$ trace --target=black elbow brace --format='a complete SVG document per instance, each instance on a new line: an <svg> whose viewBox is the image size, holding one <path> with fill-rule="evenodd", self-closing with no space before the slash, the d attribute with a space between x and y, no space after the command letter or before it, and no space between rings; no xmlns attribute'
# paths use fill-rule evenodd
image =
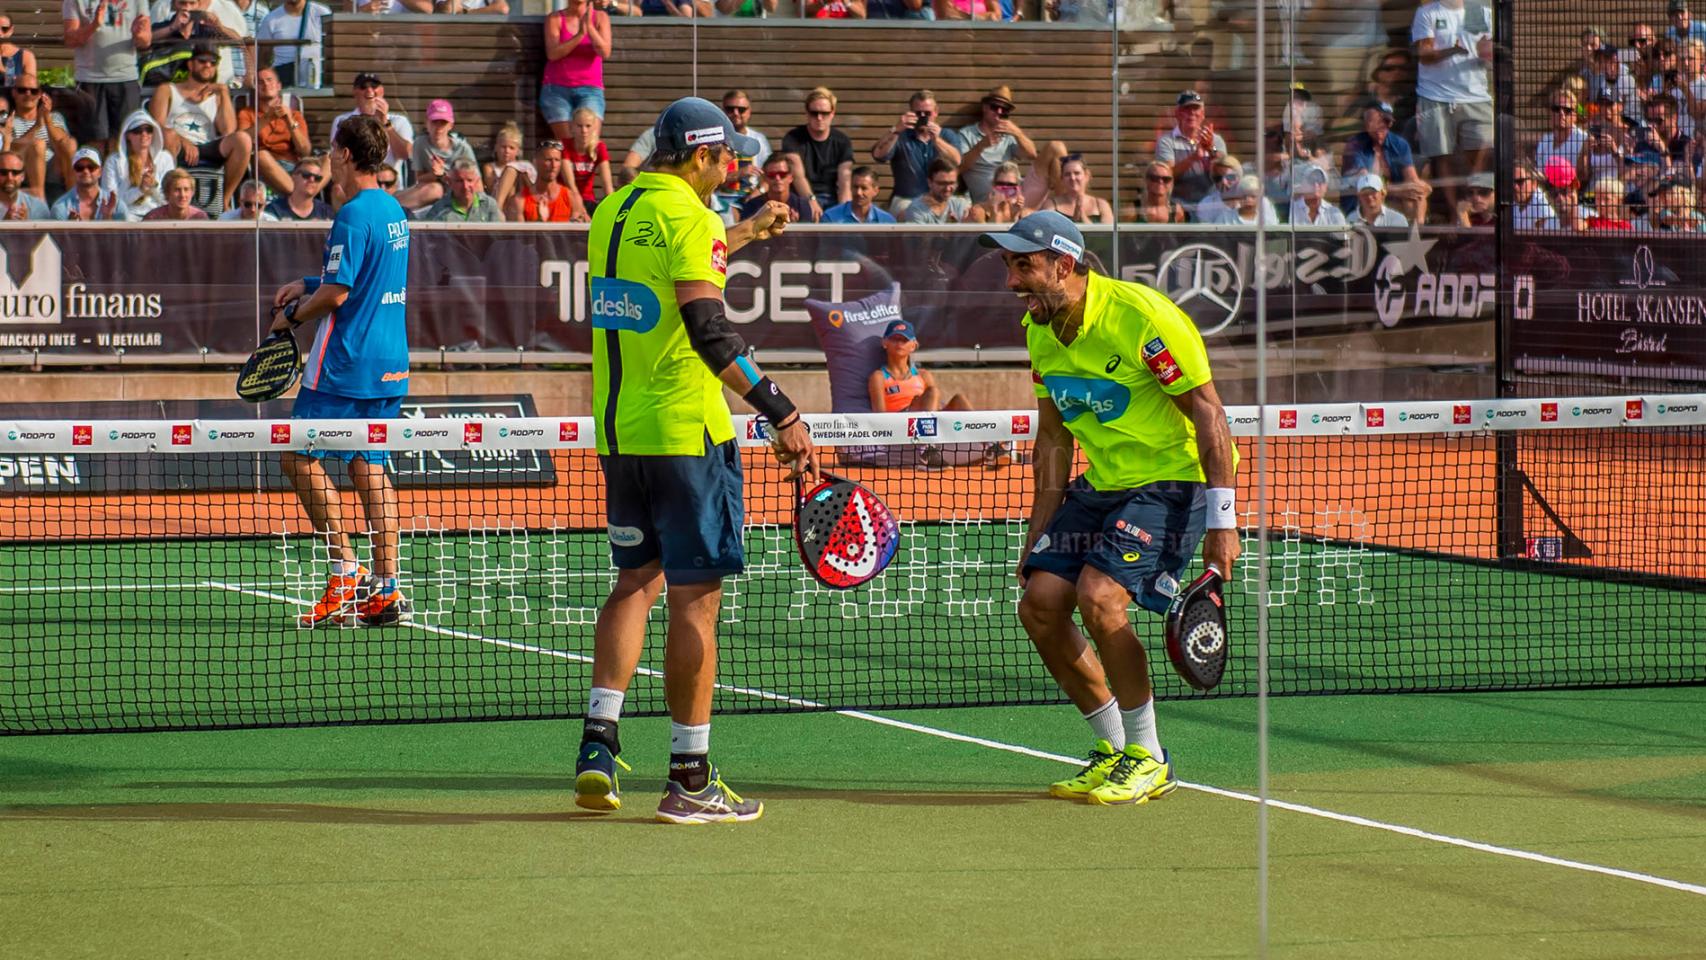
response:
<svg viewBox="0 0 1706 960"><path fill-rule="evenodd" d="M747 351L744 341L728 322L721 301L709 298L703 298L681 305L681 313L690 343L706 365L715 373L719 373Z"/></svg>

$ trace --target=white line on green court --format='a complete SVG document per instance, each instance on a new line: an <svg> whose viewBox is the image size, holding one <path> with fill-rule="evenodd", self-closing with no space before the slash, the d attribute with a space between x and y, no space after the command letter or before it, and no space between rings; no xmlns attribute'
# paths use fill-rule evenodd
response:
<svg viewBox="0 0 1706 960"><path fill-rule="evenodd" d="M1638 882L1705 897L1706 887L1634 871L1583 862L1438 833L1271 798L1265 802L1272 808L1495 855ZM952 741L1077 766L1083 759L903 721L859 710L835 710L841 716ZM469 632L420 623L409 623L404 626L429 633L589 664L593 659L587 655L483 636ZM761 689L717 684L719 690L784 703L808 709L830 709L826 704ZM304 607L311 601L224 582L204 581L203 586ZM1250 803L1263 803L1256 795L1183 781L1179 784L1186 789ZM662 672L641 666L637 672L648 677L661 678Z"/></svg>

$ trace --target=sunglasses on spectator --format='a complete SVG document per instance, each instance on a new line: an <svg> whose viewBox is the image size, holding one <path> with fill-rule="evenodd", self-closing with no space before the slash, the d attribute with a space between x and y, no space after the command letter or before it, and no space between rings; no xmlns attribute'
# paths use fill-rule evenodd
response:
<svg viewBox="0 0 1706 960"><path fill-rule="evenodd" d="M1655 38L1649 37L1630 37L1629 44L1636 46L1643 46L1652 44Z"/></svg>
<svg viewBox="0 0 1706 960"><path fill-rule="evenodd" d="M1147 174L1146 178L1149 182L1162 183L1170 183L1174 181L1174 177L1154 174Z"/></svg>
<svg viewBox="0 0 1706 960"><path fill-rule="evenodd" d="M750 106L726 105L722 109L727 113L750 113Z"/></svg>
<svg viewBox="0 0 1706 960"><path fill-rule="evenodd" d="M255 211L262 209L262 204L258 201L245 200L241 202L242 209Z"/></svg>
<svg viewBox="0 0 1706 960"><path fill-rule="evenodd" d="M826 111L822 110L807 110L808 115L815 118L830 117L834 115L834 111L830 110Z"/></svg>
<svg viewBox="0 0 1706 960"><path fill-rule="evenodd" d="M991 108L996 115L1001 118L1006 118L1013 112L1011 107L996 105L992 105Z"/></svg>
<svg viewBox="0 0 1706 960"><path fill-rule="evenodd" d="M95 172L101 169L99 165L94 163L85 161L74 165L74 172Z"/></svg>
<svg viewBox="0 0 1706 960"><path fill-rule="evenodd" d="M1574 108L1566 106L1555 105L1549 108L1552 113L1575 113Z"/></svg>
<svg viewBox="0 0 1706 960"><path fill-rule="evenodd" d="M548 139L540 141L539 150L556 150L561 151L565 149L563 142L553 139Z"/></svg>
<svg viewBox="0 0 1706 960"><path fill-rule="evenodd" d="M200 64L207 64L214 65L219 62L218 56L198 56L193 58L193 62Z"/></svg>
<svg viewBox="0 0 1706 960"><path fill-rule="evenodd" d="M14 94L21 96L33 96L41 92L39 87L14 87Z"/></svg>
<svg viewBox="0 0 1706 960"><path fill-rule="evenodd" d="M0 167L0 176L23 176L25 170L21 167L15 168L5 167Z"/></svg>
<svg viewBox="0 0 1706 960"><path fill-rule="evenodd" d="M1519 185L1531 183L1533 179L1525 176L1521 176L1513 178L1513 183Z"/></svg>
<svg viewBox="0 0 1706 960"><path fill-rule="evenodd" d="M791 177L791 171L783 170L781 171L766 171L765 176L770 179L779 181Z"/></svg>
<svg viewBox="0 0 1706 960"><path fill-rule="evenodd" d="M1016 182L995 182L991 185L995 190L1014 193L1018 192L1020 185Z"/></svg>
<svg viewBox="0 0 1706 960"><path fill-rule="evenodd" d="M13 24L9 23L0 24L0 33L10 32L13 28Z"/></svg>
<svg viewBox="0 0 1706 960"><path fill-rule="evenodd" d="M312 170L312 171L299 167L293 171L293 175L305 179L318 179L319 175L319 170Z"/></svg>
<svg viewBox="0 0 1706 960"><path fill-rule="evenodd" d="M377 182L380 187L388 189L396 186L398 181L394 178L378 179Z"/></svg>

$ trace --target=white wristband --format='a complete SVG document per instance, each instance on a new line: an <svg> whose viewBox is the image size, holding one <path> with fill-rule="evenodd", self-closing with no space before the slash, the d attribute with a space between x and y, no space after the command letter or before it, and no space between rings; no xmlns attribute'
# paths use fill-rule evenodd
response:
<svg viewBox="0 0 1706 960"><path fill-rule="evenodd" d="M1206 521L1206 528L1211 530L1220 529L1237 529L1236 500L1235 490L1231 488L1208 488L1207 493L1208 511Z"/></svg>

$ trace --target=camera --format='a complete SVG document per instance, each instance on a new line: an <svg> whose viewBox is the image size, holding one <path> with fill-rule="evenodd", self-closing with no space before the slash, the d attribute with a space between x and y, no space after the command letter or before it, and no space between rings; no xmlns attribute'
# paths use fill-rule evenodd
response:
<svg viewBox="0 0 1706 960"><path fill-rule="evenodd" d="M1596 138L1602 136L1604 132L1604 128L1600 123L1595 123L1590 125L1588 129L1589 135Z"/></svg>
<svg viewBox="0 0 1706 960"><path fill-rule="evenodd" d="M915 114L914 130L919 131L924 131L929 127L930 119L928 115L922 114Z"/></svg>
<svg viewBox="0 0 1706 960"><path fill-rule="evenodd" d="M1670 70L1665 72L1664 79L1667 85L1676 86L1679 82L1679 73L1675 70Z"/></svg>

